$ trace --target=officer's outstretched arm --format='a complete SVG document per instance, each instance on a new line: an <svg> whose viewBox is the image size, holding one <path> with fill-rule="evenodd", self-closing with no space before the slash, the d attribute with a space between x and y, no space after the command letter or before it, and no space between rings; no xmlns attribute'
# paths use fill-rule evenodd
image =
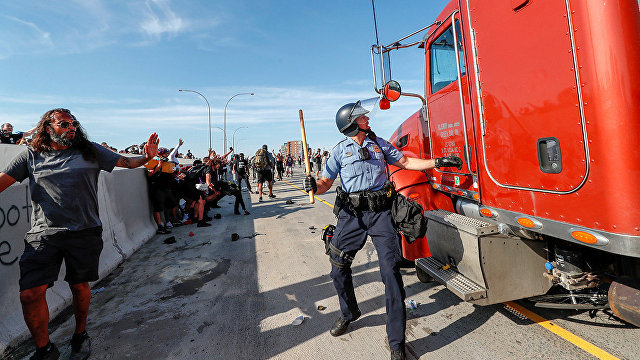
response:
<svg viewBox="0 0 640 360"><path fill-rule="evenodd" d="M322 178L316 181L317 190L314 194L322 194L329 190L331 187L334 181L334 179L324 178L326 177L321 177Z"/></svg>
<svg viewBox="0 0 640 360"><path fill-rule="evenodd" d="M462 168L463 162L458 156L451 156L443 157L432 159L424 159L414 158L403 156L400 160L393 164L398 167L409 170L414 170L421 171L436 168L451 167L455 167L459 170Z"/></svg>
<svg viewBox="0 0 640 360"><path fill-rule="evenodd" d="M435 159L425 159L415 158L403 156L400 160L393 164L393 165L403 169L411 170L415 170L419 171L431 169L435 167Z"/></svg>

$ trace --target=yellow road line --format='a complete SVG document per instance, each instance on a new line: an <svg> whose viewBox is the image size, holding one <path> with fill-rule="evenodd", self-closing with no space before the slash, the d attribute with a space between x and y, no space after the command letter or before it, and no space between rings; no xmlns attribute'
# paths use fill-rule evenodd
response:
<svg viewBox="0 0 640 360"><path fill-rule="evenodd" d="M599 359L614 360L619 360L619 359L576 335L564 329L550 321L513 302L505 302L506 305L521 313L535 323L539 325L576 346L591 354ZM283 180L287 184L307 194L304 190L297 186L292 184L287 181ZM333 205L315 196L314 198L333 208Z"/></svg>
<svg viewBox="0 0 640 360"><path fill-rule="evenodd" d="M552 322L513 302L505 302L506 305L521 313L531 320L535 323L587 352L600 359L619 359L576 335L564 329Z"/></svg>
<svg viewBox="0 0 640 360"><path fill-rule="evenodd" d="M315 199L331 207L332 208L334 208L335 207L331 204L320 198L316 196L314 196L314 200ZM282 181L295 188L307 194L303 189L285 180L282 180Z"/></svg>

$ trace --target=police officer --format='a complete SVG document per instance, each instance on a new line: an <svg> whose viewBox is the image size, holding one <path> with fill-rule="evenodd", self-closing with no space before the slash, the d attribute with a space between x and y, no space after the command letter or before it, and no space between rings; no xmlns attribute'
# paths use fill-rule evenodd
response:
<svg viewBox="0 0 640 360"><path fill-rule="evenodd" d="M433 159L410 158L405 156L384 139L375 136L369 127L367 114L369 109L365 102L378 103L376 98L347 104L339 109L336 115L336 124L340 132L347 136L334 147L324 169L321 179L316 182L312 176L307 176L304 181L305 190L321 194L329 190L339 172L344 190L338 187L336 204L338 220L331 243L330 261L332 265L331 276L338 295L342 315L335 322L329 332L333 336L339 336L345 333L350 322L354 321L361 316L355 295L352 279L351 263L356 253L364 246L368 234L371 238L378 254L380 272L385 288L387 319L386 330L391 353L391 359L405 359L404 342L405 344L406 312L404 303L405 295L399 264L402 259L400 244L397 232L393 228L391 213L391 201L384 202L385 194L389 193L387 178L386 162L403 169L422 171L436 167L461 167L463 161L458 157L448 157ZM371 201L379 198L383 201Z"/></svg>

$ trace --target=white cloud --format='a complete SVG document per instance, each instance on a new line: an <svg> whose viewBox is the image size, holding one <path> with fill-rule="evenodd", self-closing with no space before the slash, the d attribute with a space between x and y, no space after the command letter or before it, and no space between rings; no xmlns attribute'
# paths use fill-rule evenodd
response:
<svg viewBox="0 0 640 360"><path fill-rule="evenodd" d="M140 26L143 32L151 36L159 36L165 34L165 33L173 36L185 30L188 24L172 10L168 0L146 0L145 5L144 15L146 19Z"/></svg>

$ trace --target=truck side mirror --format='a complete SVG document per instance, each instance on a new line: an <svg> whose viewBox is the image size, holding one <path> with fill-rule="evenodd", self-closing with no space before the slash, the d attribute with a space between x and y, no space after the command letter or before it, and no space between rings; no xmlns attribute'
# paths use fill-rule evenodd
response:
<svg viewBox="0 0 640 360"><path fill-rule="evenodd" d="M383 94L384 98L392 102L398 100L401 95L401 88L400 84L396 81L394 80L390 80L384 85L383 90Z"/></svg>

